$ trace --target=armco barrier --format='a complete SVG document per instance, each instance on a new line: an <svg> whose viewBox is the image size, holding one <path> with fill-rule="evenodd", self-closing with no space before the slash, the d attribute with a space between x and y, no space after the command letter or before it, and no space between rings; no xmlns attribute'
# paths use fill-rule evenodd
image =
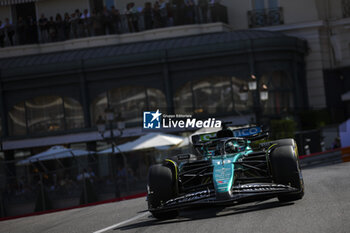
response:
<svg viewBox="0 0 350 233"><path fill-rule="evenodd" d="M302 168L316 166L324 164L330 164L346 162L350 162L350 147L345 147L347 148L340 148L323 152L315 153L313 154L300 156L300 163Z"/></svg>
<svg viewBox="0 0 350 233"><path fill-rule="evenodd" d="M15 216L6 217L0 218L0 222L1 221L20 218L32 216L41 215L49 213L57 212L62 211L73 209L80 208L97 205L110 203L133 199L137 198L144 197L148 194L146 193L141 193L133 195L119 198L118 198L102 201L97 202L93 203L85 204L77 206L59 209L50 210L38 212L33 212L33 213Z"/></svg>
<svg viewBox="0 0 350 233"><path fill-rule="evenodd" d="M345 147L347 148L342 148L341 150L342 154L342 158L343 162L350 162L350 147Z"/></svg>

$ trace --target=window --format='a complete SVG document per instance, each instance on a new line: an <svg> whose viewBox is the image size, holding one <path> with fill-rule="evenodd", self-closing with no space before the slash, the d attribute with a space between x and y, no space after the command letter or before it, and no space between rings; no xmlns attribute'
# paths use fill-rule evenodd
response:
<svg viewBox="0 0 350 233"><path fill-rule="evenodd" d="M283 10L280 6L279 8L279 4L278 0L253 0L252 2L252 6L253 10L249 11L248 12L248 23L250 28L259 27L269 26L274 25L279 25L284 23L283 14Z"/></svg>
<svg viewBox="0 0 350 233"><path fill-rule="evenodd" d="M265 0L255 0L253 1L254 9L257 10L261 10L265 9Z"/></svg>
<svg viewBox="0 0 350 233"><path fill-rule="evenodd" d="M277 8L279 4L278 5L278 0L253 0L253 6L255 10L262 10L270 8L270 9L275 8Z"/></svg>
<svg viewBox="0 0 350 233"><path fill-rule="evenodd" d="M252 110L253 106L253 99L252 92L248 92L248 83L247 79L243 79L235 77L232 77L232 87L234 99L234 108L235 110L238 114L250 112Z"/></svg>
<svg viewBox="0 0 350 233"><path fill-rule="evenodd" d="M193 112L193 105L192 88L192 84L193 83L189 82L181 88L177 90L175 94L174 99L175 112L177 113L188 114L192 114Z"/></svg>
<svg viewBox="0 0 350 233"><path fill-rule="evenodd" d="M157 89L152 88L148 88L150 89L147 89L148 108L150 110L160 109L161 111L166 112L166 106L167 106L165 97L162 91Z"/></svg>
<svg viewBox="0 0 350 233"><path fill-rule="evenodd" d="M34 134L78 128L82 128L84 124L83 111L79 102L73 99L64 97L64 98L57 96L40 96L15 105L9 113L9 135L17 135Z"/></svg>
<svg viewBox="0 0 350 233"><path fill-rule="evenodd" d="M82 107L79 102L71 98L68 98L64 97L64 108L65 112L66 128L67 129L83 128L84 126L84 118L83 111Z"/></svg>
<svg viewBox="0 0 350 233"><path fill-rule="evenodd" d="M8 114L9 120L8 122L9 132L10 135L25 135L27 131L25 113L25 106L24 102L21 103L16 105L10 110Z"/></svg>
<svg viewBox="0 0 350 233"><path fill-rule="evenodd" d="M99 116L103 116L105 113L104 114L105 109L108 107L108 102L106 93L104 93L100 95L92 102L91 107L91 111L92 117L91 117L93 125L94 124L95 124L98 119Z"/></svg>
<svg viewBox="0 0 350 233"><path fill-rule="evenodd" d="M195 109L194 112L197 113L204 113L213 114L219 112L223 113L226 112L231 112L233 108L232 102L232 93L231 82L230 78L226 77L211 77L197 82L193 82L192 89L193 89Z"/></svg>
<svg viewBox="0 0 350 233"><path fill-rule="evenodd" d="M242 88L247 85L247 80L242 79L235 77L211 77L195 81L189 82L175 92L174 100L175 108L175 112L180 114L184 113L191 114L195 113L200 114L202 113L207 114L228 113L233 111L238 114L249 111L253 103L251 93L242 93Z"/></svg>
<svg viewBox="0 0 350 233"><path fill-rule="evenodd" d="M158 108L162 113L166 112L166 105L167 107L165 96L162 91L157 89L134 86L127 86L110 90L106 93L102 94L94 100L91 106L91 110L93 122L94 125L99 117L105 115L104 111L108 107L113 108L115 113L121 113L121 115L125 120L126 123L142 122L143 111L157 110Z"/></svg>
<svg viewBox="0 0 350 233"><path fill-rule="evenodd" d="M109 91L109 103L110 107L114 109L118 113L122 113L122 117L126 119L126 122L133 122L137 121L142 122L142 112L148 109L146 91L144 87L125 87L121 88L114 89Z"/></svg>
<svg viewBox="0 0 350 233"><path fill-rule="evenodd" d="M266 115L274 114L278 115L288 113L292 109L294 105L292 88L293 88L292 82L287 74L283 72L273 72L268 74L262 75L260 83L265 84L268 88L268 101L262 102L263 112Z"/></svg>
<svg viewBox="0 0 350 233"><path fill-rule="evenodd" d="M40 97L34 98L25 102L26 108L26 112L28 128L31 133L52 131L56 131L64 129L64 120L63 101L61 97L55 96L49 96L47 97Z"/></svg>

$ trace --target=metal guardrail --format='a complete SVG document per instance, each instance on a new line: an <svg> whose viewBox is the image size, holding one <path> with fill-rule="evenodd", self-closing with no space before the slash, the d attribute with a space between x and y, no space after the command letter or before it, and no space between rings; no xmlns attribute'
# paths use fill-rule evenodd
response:
<svg viewBox="0 0 350 233"><path fill-rule="evenodd" d="M333 150L328 152L311 154L312 155L301 156L300 158L300 162L301 168L311 167L316 166L332 164L339 163L343 162L343 155L341 150L339 149L335 150Z"/></svg>

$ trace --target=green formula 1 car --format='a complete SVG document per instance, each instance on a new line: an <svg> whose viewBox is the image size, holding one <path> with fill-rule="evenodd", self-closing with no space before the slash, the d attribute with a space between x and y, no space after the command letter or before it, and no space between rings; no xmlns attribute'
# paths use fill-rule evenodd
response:
<svg viewBox="0 0 350 233"><path fill-rule="evenodd" d="M251 142L267 137L268 133L262 131L260 127L254 126L253 127L233 129L227 127L215 133L191 135L193 148L197 151L197 155L191 154L181 154L164 160L162 164L152 165L149 170L147 189L148 193L147 198L149 210L155 218L169 218L177 216L179 209L196 205L210 204L219 205L232 205L254 201L264 200L277 197L282 202L294 201L302 198L304 194L304 185L299 163L297 147L294 139L283 139L259 144L259 150L252 150Z"/></svg>

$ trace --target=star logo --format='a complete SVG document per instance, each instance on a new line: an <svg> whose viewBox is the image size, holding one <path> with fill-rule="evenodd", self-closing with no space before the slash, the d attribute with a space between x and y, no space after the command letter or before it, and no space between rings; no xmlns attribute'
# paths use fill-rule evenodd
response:
<svg viewBox="0 0 350 233"><path fill-rule="evenodd" d="M143 128L146 129L160 129L161 127L161 119L162 113L160 113L159 108L158 110L154 112L155 111L149 112L144 112L143 115Z"/></svg>
<svg viewBox="0 0 350 233"><path fill-rule="evenodd" d="M159 120L159 116L163 115L160 113L159 112L159 108L155 113L151 113L151 114L153 117L151 121L152 122L157 119L158 122Z"/></svg>

